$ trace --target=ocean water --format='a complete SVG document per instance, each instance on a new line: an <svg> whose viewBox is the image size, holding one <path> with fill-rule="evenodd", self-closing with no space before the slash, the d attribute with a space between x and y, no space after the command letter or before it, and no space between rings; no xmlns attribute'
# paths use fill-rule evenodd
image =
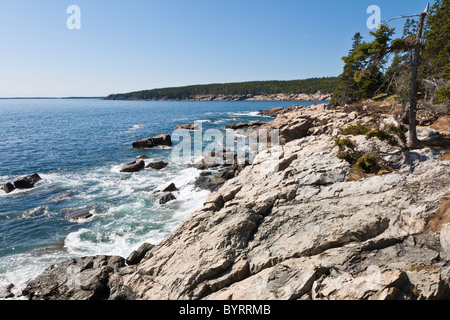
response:
<svg viewBox="0 0 450 320"><path fill-rule="evenodd" d="M36 172L43 178L34 189L16 190L8 195L0 189L0 287L13 283L18 290L52 264L72 258L99 254L127 256L145 242L156 244L170 235L188 215L202 206L210 192L194 188L194 182L200 173L192 164L197 158L188 159L183 163L176 163L171 160L172 148L159 148L144 150L134 150L131 145L134 141L163 133L172 134L176 125L201 121L204 129L223 129L225 125L236 123L230 117L246 122L254 120L270 121L271 118L257 116L256 111L276 107L289 107L294 104L310 105L315 102L262 102L258 101L224 102L143 102L109 101L97 99L58 99L17 100L0 100L0 185L18 177ZM149 156L145 163L163 160L171 165L160 171L146 169L137 173L120 173L120 167L141 155ZM155 190L166 186L173 182L178 187L177 200L161 205L154 203ZM71 209L91 207L94 214L91 218L76 222L69 221L64 217Z"/></svg>

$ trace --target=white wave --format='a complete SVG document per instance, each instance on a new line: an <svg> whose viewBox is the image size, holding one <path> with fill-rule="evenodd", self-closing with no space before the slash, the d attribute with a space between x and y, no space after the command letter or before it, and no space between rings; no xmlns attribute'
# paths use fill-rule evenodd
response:
<svg viewBox="0 0 450 320"><path fill-rule="evenodd" d="M259 111L245 111L243 112L227 112L226 114L230 115L231 116L240 116L253 117L257 117L270 118L272 117L268 116L261 115Z"/></svg>
<svg viewBox="0 0 450 320"><path fill-rule="evenodd" d="M125 131L120 132L120 134L129 134L142 128L143 128L144 125L142 124L134 124L136 125L131 125L133 126L129 128Z"/></svg>
<svg viewBox="0 0 450 320"><path fill-rule="evenodd" d="M13 293L18 294L24 289L28 281L37 277L48 267L53 264L73 258L62 251L57 251L41 254L37 254L34 252L23 253L4 257L0 259L0 287L4 287L10 284L14 284Z"/></svg>
<svg viewBox="0 0 450 320"><path fill-rule="evenodd" d="M121 165L107 166L89 172L65 173L53 173L41 175L43 179L43 185L60 185L68 188L72 194L70 198L74 201L82 201L83 205L102 206L101 212L97 212L94 216L86 220L80 220L80 229L67 235L64 240L63 247L51 253L37 254L32 252L7 256L0 259L0 285L14 283L17 288L22 288L28 280L36 277L47 267L58 262L85 256L105 254L110 255L118 255L125 258L145 242L157 244L165 239L193 212L201 208L210 191L194 189L194 182L201 172L194 168L170 163L169 167L163 171L151 170L146 170L130 175L118 172ZM177 200L163 206L155 205L152 201L157 195L152 190L164 188L173 182L178 189L175 193ZM146 159L147 163L158 159ZM192 156L191 163L197 158Z"/></svg>

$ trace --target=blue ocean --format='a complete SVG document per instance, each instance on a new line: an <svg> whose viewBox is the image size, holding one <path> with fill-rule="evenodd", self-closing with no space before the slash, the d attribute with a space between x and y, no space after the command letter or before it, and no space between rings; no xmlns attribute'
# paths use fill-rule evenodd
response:
<svg viewBox="0 0 450 320"><path fill-rule="evenodd" d="M134 141L160 134L172 134L176 125L193 123L200 120L203 130L214 128L223 130L226 125L240 121L247 122L255 120L271 121L271 118L257 116L257 111L275 107L289 107L295 104L310 105L315 102L271 102L249 101L231 102L157 101L109 101L98 99L14 99L0 101L0 185L24 175L38 173L42 179L33 189L16 190L8 194L0 189L0 287L13 283L18 290L49 266L67 259L98 254L127 256L144 242L156 244L168 237L190 213L201 208L210 191L195 189L194 182L201 172L189 160L185 163L171 162L171 147L138 150L131 148ZM148 169L135 173L120 173L121 166L142 155L149 156L146 162L163 161L170 163L168 167L160 171ZM177 187L176 200L163 205L154 202L154 191L173 182ZM73 209L91 207L94 216L84 220L69 221L65 215Z"/></svg>

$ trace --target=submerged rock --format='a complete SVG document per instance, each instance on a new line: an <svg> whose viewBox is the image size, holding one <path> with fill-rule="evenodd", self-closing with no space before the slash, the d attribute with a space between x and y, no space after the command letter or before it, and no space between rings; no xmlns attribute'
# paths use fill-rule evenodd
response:
<svg viewBox="0 0 450 320"><path fill-rule="evenodd" d="M91 207L86 207L88 208L80 208L69 211L65 214L66 219L70 220L71 221L76 221L84 219L87 219L93 216L93 215L92 211L95 210Z"/></svg>
<svg viewBox="0 0 450 320"><path fill-rule="evenodd" d="M170 192L166 192L168 193L165 193L156 198L156 201L160 204L165 204L171 201L176 200L176 197Z"/></svg>
<svg viewBox="0 0 450 320"><path fill-rule="evenodd" d="M18 218L21 220L35 218L37 218L48 214L48 209L50 209L46 206L39 206L41 207L34 208L30 210L25 211L20 214Z"/></svg>

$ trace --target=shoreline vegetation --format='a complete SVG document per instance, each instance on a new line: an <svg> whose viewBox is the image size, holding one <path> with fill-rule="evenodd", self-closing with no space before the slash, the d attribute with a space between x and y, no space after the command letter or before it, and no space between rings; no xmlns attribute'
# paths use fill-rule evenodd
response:
<svg viewBox="0 0 450 320"><path fill-rule="evenodd" d="M145 101L185 100L200 101L242 101L246 100L265 101L320 101L329 100L333 91L337 88L338 80L336 77L327 77L323 78L314 78L302 80L280 81L257 81L219 84L196 85L139 91L127 93L109 95L105 100L122 100Z"/></svg>

